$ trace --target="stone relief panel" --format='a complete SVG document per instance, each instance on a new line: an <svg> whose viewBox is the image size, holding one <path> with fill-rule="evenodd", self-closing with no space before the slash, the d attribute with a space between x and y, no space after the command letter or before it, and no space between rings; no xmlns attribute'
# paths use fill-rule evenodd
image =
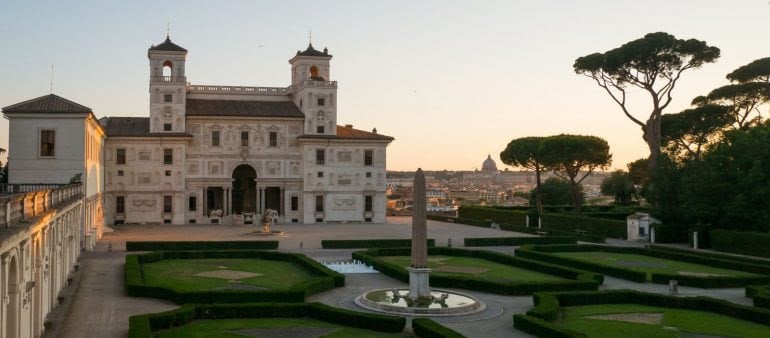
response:
<svg viewBox="0 0 770 338"><path fill-rule="evenodd" d="M301 129L299 125L290 125L288 129L289 136L290 135L299 135L300 133L300 129Z"/></svg>
<svg viewBox="0 0 770 338"><path fill-rule="evenodd" d="M188 166L188 174L197 175L198 173L198 163L189 163Z"/></svg>
<svg viewBox="0 0 770 338"><path fill-rule="evenodd" d="M273 176L280 175L281 173L281 161L265 161L266 170L266 174L269 175Z"/></svg>
<svg viewBox="0 0 770 338"><path fill-rule="evenodd" d="M337 154L337 162L344 163L348 163L352 162L352 152L350 151L339 151Z"/></svg>
<svg viewBox="0 0 770 338"><path fill-rule="evenodd" d="M291 175L295 176L299 175L299 162L295 161L291 161L290 164L290 171Z"/></svg>
<svg viewBox="0 0 770 338"><path fill-rule="evenodd" d="M356 210L357 206L357 200L356 196L349 195L347 196L335 196L331 198L331 203L330 208L333 210Z"/></svg>
<svg viewBox="0 0 770 338"><path fill-rule="evenodd" d="M138 160L141 161L151 161L151 158L152 152L150 149L146 148L143 148L138 151Z"/></svg>
<svg viewBox="0 0 770 338"><path fill-rule="evenodd" d="M136 198L131 200L130 206L133 211L153 211L157 210L157 200L153 198L148 198L144 199L140 198Z"/></svg>
<svg viewBox="0 0 770 338"><path fill-rule="evenodd" d="M209 162L209 171L208 169L209 174L214 175L221 175L223 171L223 165L222 161L213 161Z"/></svg>
<svg viewBox="0 0 770 338"><path fill-rule="evenodd" d="M137 174L138 181L138 185L151 185L152 183L152 174L148 173L141 173Z"/></svg>

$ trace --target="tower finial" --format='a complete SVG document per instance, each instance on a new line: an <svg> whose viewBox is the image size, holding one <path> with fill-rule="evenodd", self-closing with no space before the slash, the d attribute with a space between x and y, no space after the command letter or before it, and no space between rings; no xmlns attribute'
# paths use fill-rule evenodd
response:
<svg viewBox="0 0 770 338"><path fill-rule="evenodd" d="M309 29L309 44L312 45L312 29Z"/></svg>
<svg viewBox="0 0 770 338"><path fill-rule="evenodd" d="M170 23L171 22L167 21L167 39L170 39Z"/></svg>

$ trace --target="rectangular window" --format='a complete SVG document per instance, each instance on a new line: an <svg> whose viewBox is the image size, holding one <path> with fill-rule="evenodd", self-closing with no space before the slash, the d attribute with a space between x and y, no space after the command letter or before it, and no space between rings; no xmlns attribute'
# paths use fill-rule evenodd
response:
<svg viewBox="0 0 770 338"><path fill-rule="evenodd" d="M323 171L319 171L318 173L317 171L317 177L319 178L323 178L324 176L324 175Z"/></svg>
<svg viewBox="0 0 770 338"><path fill-rule="evenodd" d="M249 144L249 132L247 131L242 131L241 134L241 146L248 146Z"/></svg>
<svg viewBox="0 0 770 338"><path fill-rule="evenodd" d="M55 130L40 130L40 157L51 157L55 156Z"/></svg>
<svg viewBox="0 0 770 338"><path fill-rule="evenodd" d="M164 123L164 131L172 131L172 124L168 123Z"/></svg>
<svg viewBox="0 0 770 338"><path fill-rule="evenodd" d="M173 96L171 95L166 94L165 96L164 94L164 102L167 103L171 103L173 100Z"/></svg>
<svg viewBox="0 0 770 338"><path fill-rule="evenodd" d="M365 211L368 212L372 212L373 210L373 196L369 195L365 196Z"/></svg>
<svg viewBox="0 0 770 338"><path fill-rule="evenodd" d="M372 174L371 172L366 172L365 176L367 177L365 178L371 178Z"/></svg>
<svg viewBox="0 0 770 338"><path fill-rule="evenodd" d="M320 106L325 106L325 99L323 98L318 98L317 101L317 105Z"/></svg>
<svg viewBox="0 0 770 338"><path fill-rule="evenodd" d="M323 149L316 149L316 161L317 165L324 165L325 163L325 150Z"/></svg>
<svg viewBox="0 0 770 338"><path fill-rule="evenodd" d="M166 170L165 172L165 176L171 176L171 172L170 170Z"/></svg>
<svg viewBox="0 0 770 338"><path fill-rule="evenodd" d="M122 176L120 177L124 176L124 171L122 170L118 170L117 175L118 176Z"/></svg>
<svg viewBox="0 0 770 338"><path fill-rule="evenodd" d="M125 212L125 196L116 196L115 199L115 210L117 214L124 214Z"/></svg>
<svg viewBox="0 0 770 338"><path fill-rule="evenodd" d="M126 149L124 148L118 148L116 151L116 164L118 164L122 165L126 164Z"/></svg>
<svg viewBox="0 0 770 338"><path fill-rule="evenodd" d="M298 196L291 196L291 201L290 203L292 212L293 211L297 211L298 209L298 200L299 202Z"/></svg>
<svg viewBox="0 0 770 338"><path fill-rule="evenodd" d="M269 147L277 147L278 145L278 141L277 132L269 132Z"/></svg>
<svg viewBox="0 0 770 338"><path fill-rule="evenodd" d="M211 136L211 145L215 147L219 147L220 145L220 131L216 130L213 130Z"/></svg>
<svg viewBox="0 0 770 338"><path fill-rule="evenodd" d="M189 196L188 201L188 210L191 211L197 211L197 197L195 196Z"/></svg>
<svg viewBox="0 0 770 338"><path fill-rule="evenodd" d="M165 148L164 150L163 148L163 155L164 153L163 162L165 164L173 164L173 149L169 148Z"/></svg>
<svg viewBox="0 0 770 338"><path fill-rule="evenodd" d="M315 199L315 211L318 212L323 212L324 210L324 198L322 195L318 195Z"/></svg>
<svg viewBox="0 0 770 338"><path fill-rule="evenodd" d="M173 200L171 195L164 195L163 198L163 209L164 213L172 213L172 202Z"/></svg>
<svg viewBox="0 0 770 338"><path fill-rule="evenodd" d="M324 126L317 126L317 132L318 134L322 134L326 131L325 130Z"/></svg>
<svg viewBox="0 0 770 338"><path fill-rule="evenodd" d="M367 166L372 166L373 164L373 150L365 150L364 153L364 165Z"/></svg>

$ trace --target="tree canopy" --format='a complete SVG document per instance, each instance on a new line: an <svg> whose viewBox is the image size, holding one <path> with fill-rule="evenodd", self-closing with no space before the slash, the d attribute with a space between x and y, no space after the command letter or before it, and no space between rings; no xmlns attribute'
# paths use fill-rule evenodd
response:
<svg viewBox="0 0 770 338"><path fill-rule="evenodd" d="M692 159L696 160L700 159L700 155L707 145L717 140L723 129L730 125L732 120L729 113L730 108L718 105L708 104L691 109L688 109L676 114L666 114L662 116L663 120L662 129L662 142L665 147L673 157L683 159Z"/></svg>
<svg viewBox="0 0 770 338"><path fill-rule="evenodd" d="M541 196L543 205L559 206L560 205L571 205L573 201L570 183L563 179L556 177L550 177L543 182L540 189L541 191ZM534 202L536 198L536 189L532 189L531 194L530 203ZM582 190L582 186L580 186L580 195L582 200L583 195Z"/></svg>
<svg viewBox="0 0 770 338"><path fill-rule="evenodd" d="M603 88L620 107L624 114L634 123L643 129L643 138L650 150L650 166L654 167L660 152L662 114L672 101L672 92L684 71L713 62L721 56L719 48L707 45L706 42L694 39L678 39L666 32L648 33L642 38L628 42L619 47L603 53L595 53L578 58L573 66L575 72L592 78L599 87ZM639 117L632 113L627 101L630 87L641 88L651 99L652 109L642 109L650 114L645 117Z"/></svg>
<svg viewBox="0 0 770 338"><path fill-rule="evenodd" d="M628 173L622 170L617 170L603 180L600 187L602 194L614 197L614 204L618 205L627 206L633 204L633 198L637 196L634 183Z"/></svg>
<svg viewBox="0 0 770 338"><path fill-rule="evenodd" d="M575 211L579 213L582 209L582 200L579 193L579 187L581 182L596 169L605 169L610 165L612 156L609 152L609 146L606 140L595 136L561 134L545 138L542 143L541 150L547 156L546 163L552 163L551 167L556 175L570 182Z"/></svg>
<svg viewBox="0 0 770 338"><path fill-rule="evenodd" d="M549 157L544 153L541 146L544 137L524 137L512 140L500 154L500 158L503 163L513 166L533 170L536 175L536 205L538 213L542 213L542 199L540 195L541 177L542 172L549 170L552 166L549 161Z"/></svg>

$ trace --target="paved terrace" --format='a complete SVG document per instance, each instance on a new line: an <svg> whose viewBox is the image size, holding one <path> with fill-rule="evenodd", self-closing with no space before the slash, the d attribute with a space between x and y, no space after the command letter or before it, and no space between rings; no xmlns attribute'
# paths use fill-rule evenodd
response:
<svg viewBox="0 0 770 338"><path fill-rule="evenodd" d="M120 226L106 233L94 252L87 252L81 255L81 267L79 275L64 308L68 308L66 315L60 315L63 321L54 324L61 337L127 337L129 316L144 313L166 311L178 306L162 300L128 297L124 295L123 274L126 241L148 240L265 240L269 238L249 234L260 229L252 226L194 225L181 226L158 225L150 226ZM346 224L278 225L273 229L286 231L286 235L279 237L269 237L280 241L279 251L300 252L322 261L350 259L352 250L322 250L321 239L334 239L409 238L411 234L411 217L393 217L388 219L388 224ZM456 290L476 297L488 305L487 311L474 315L434 319L470 337L533 337L513 328L512 315L524 312L533 306L531 296L514 297L464 290ZM345 286L314 295L307 301L317 301L335 306L358 310L351 300L369 289L391 287L408 287L404 283L378 273L372 274L347 274ZM454 247L462 246L465 237L524 237L532 235L428 220L428 238L435 239L437 245L445 246L451 237ZM681 286L681 295L705 295L747 305L752 301L745 297L743 288L705 290ZM602 289L632 289L667 294L667 285L635 283L606 276ZM515 247L486 247L481 249L512 253ZM112 252L108 252L108 245L112 245Z"/></svg>

